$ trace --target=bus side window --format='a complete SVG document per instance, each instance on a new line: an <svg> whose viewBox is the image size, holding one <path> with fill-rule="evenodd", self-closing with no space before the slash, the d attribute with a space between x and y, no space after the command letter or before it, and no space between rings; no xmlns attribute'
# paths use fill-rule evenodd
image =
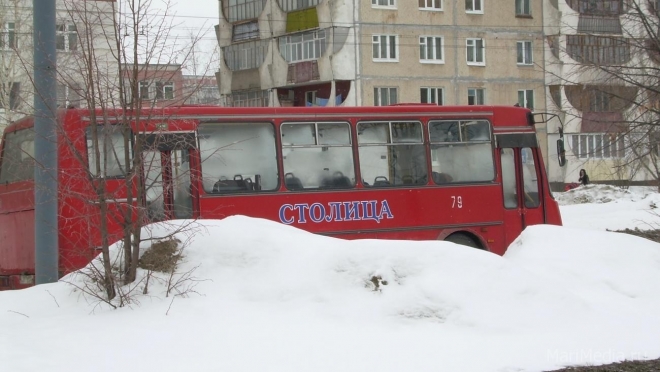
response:
<svg viewBox="0 0 660 372"><path fill-rule="evenodd" d="M219 194L243 192L255 192L271 190L276 190L278 186L278 171L276 155L275 133L274 126L269 123L205 123L200 125L198 132L201 159L202 181L205 192L212 194Z"/></svg>
<svg viewBox="0 0 660 372"><path fill-rule="evenodd" d="M445 120L441 121L431 121L429 125L431 148L433 179L434 183L441 184L460 182L481 182L492 181L495 176L494 163L489 122L485 120Z"/></svg>
<svg viewBox="0 0 660 372"><path fill-rule="evenodd" d="M8 133L4 141L1 167L0 172L0 183L10 183L34 179L34 130L31 128L26 128L12 133Z"/></svg>
<svg viewBox="0 0 660 372"><path fill-rule="evenodd" d="M283 162L285 175L284 180L286 189L294 191L308 189L343 189L355 187L355 175L350 128L348 123L342 122L302 122L300 123L284 123L281 127Z"/></svg>
<svg viewBox="0 0 660 372"><path fill-rule="evenodd" d="M531 148L523 148L521 151L522 167L523 175L525 208L534 208L538 207L540 203L539 196L539 186L537 177L533 152Z"/></svg>
<svg viewBox="0 0 660 372"><path fill-rule="evenodd" d="M422 127L420 122L413 121L409 122L359 122L358 127L358 136L361 173L366 187L377 187L423 185L428 183L426 150L423 142Z"/></svg>
<svg viewBox="0 0 660 372"><path fill-rule="evenodd" d="M513 149L509 148L505 148L501 150L502 183L504 202L505 208L518 208L518 201L516 191L516 182L515 161Z"/></svg>
<svg viewBox="0 0 660 372"><path fill-rule="evenodd" d="M96 177L124 177L125 173L124 168L126 161L124 151L124 131L129 130L121 126L117 125L106 126L102 125L97 125L97 132L98 140L94 141L92 127L88 127L86 133L88 157L88 168L91 174ZM96 146L98 146L100 158L99 160L100 170L96 166Z"/></svg>

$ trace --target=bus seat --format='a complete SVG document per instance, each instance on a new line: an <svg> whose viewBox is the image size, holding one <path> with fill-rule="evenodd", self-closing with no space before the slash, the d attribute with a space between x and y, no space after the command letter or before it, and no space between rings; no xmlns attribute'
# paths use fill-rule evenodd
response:
<svg viewBox="0 0 660 372"><path fill-rule="evenodd" d="M336 172L333 174L332 181L332 187L337 188L350 188L354 186L348 177L344 176L342 172Z"/></svg>
<svg viewBox="0 0 660 372"><path fill-rule="evenodd" d="M248 185L241 175L236 175L233 180L230 180L225 177L221 177L214 185L212 193L219 193L237 191L243 191L248 190Z"/></svg>
<svg viewBox="0 0 660 372"><path fill-rule="evenodd" d="M373 186L390 186L390 182L388 181L387 177L383 176L376 176L374 180Z"/></svg>
<svg viewBox="0 0 660 372"><path fill-rule="evenodd" d="M304 188L300 179L296 177L293 173L286 173L284 179L286 188L290 190L301 190Z"/></svg>
<svg viewBox="0 0 660 372"><path fill-rule="evenodd" d="M432 172L432 176L434 183L439 184L449 183L453 181L453 176L452 178L449 174L436 172L434 172L436 171Z"/></svg>

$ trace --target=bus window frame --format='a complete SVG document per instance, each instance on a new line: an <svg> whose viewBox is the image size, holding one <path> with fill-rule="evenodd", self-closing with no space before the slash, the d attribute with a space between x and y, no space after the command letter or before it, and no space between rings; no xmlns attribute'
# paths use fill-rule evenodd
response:
<svg viewBox="0 0 660 372"><path fill-rule="evenodd" d="M33 171L25 174L31 174L31 177L24 178L13 180L6 180L1 183L6 185L27 182L34 182L34 173L35 163L34 150L36 135L34 132L34 127L30 126L29 127L25 127L9 132L5 133L2 139L0 158L0 180L2 177L2 171L4 167L6 158L5 158L8 140L9 135L14 136L18 136L27 133L32 132L32 136L31 140L32 144L32 155L27 151L27 157L31 158L32 162L31 167ZM24 140L18 143L21 156L21 164L24 160L23 154L25 154L24 150L20 145L27 141ZM30 139L29 134L26 139Z"/></svg>
<svg viewBox="0 0 660 372"><path fill-rule="evenodd" d="M356 135L357 133L356 147L357 155L356 159L357 163L357 168L360 172L360 179L364 188L368 189L389 188L403 188L420 187L428 185L429 169L430 160L425 135L424 122L420 116L413 118L399 118L395 120L374 120L372 119L358 120L355 125ZM424 168L425 175L416 179L424 180L426 181L417 183L400 183L392 182L389 176L389 169L390 165L388 163L388 173L387 177L381 175L374 178L373 184L369 184L364 178L360 153L360 148L377 147L387 147L388 150L397 146L422 146L424 157ZM388 138L382 142L360 142L360 124L384 124L388 125ZM419 139L413 142L409 141L395 140L393 133L393 125L399 123L416 124L419 129ZM376 181L382 176L386 180L381 182Z"/></svg>
<svg viewBox="0 0 660 372"><path fill-rule="evenodd" d="M273 120L252 120L248 119L242 120L229 120L205 119L199 121L195 129L195 135L197 140L196 147L198 160L196 160L197 164L198 180L193 182L198 182L197 188L200 197L217 197L241 195L252 195L266 193L275 193L279 191L282 183L280 179L281 170L280 159L280 145L278 141L278 127ZM272 129L276 175L276 183L275 187L271 189L247 190L242 189L234 190L223 190L220 192L213 192L213 186L209 192L204 185L204 162L210 158L210 156L204 157L202 143L203 137L199 131L210 126L222 127L227 125L245 126L256 125L268 125ZM219 176L216 183L225 180L230 181L226 176Z"/></svg>
<svg viewBox="0 0 660 372"><path fill-rule="evenodd" d="M465 145L482 144L490 143L490 150L493 175L491 179L474 181L453 181L451 175L431 171L433 185L440 186L451 186L465 184L484 184L496 182L498 174L497 166L498 162L494 153L495 143L495 136L493 123L487 118L434 118L427 121L427 132L429 140L429 147L430 165L432 171L432 163L434 146ZM459 127L458 130L459 137L457 141L433 141L433 137L431 133L431 129L434 124L444 122L457 122ZM466 129L463 128L463 124L468 122L485 122L488 126L488 139L463 139ZM436 174L442 175L438 180Z"/></svg>
<svg viewBox="0 0 660 372"><path fill-rule="evenodd" d="M92 123L85 128L84 136L85 134L85 155L87 170L92 176L93 179L112 180L119 180L126 179L127 173L129 173L129 169L124 169L121 175L116 175L110 176L104 175L105 169L100 170L99 174L93 174L96 172L92 172L92 164L90 164L90 149L89 144L92 127ZM129 150L131 166L135 158L135 133L130 125L126 125L118 122L116 123L96 123L97 128L103 128L107 125L112 127L119 126L123 127L123 131L128 131L129 137ZM101 133L97 131L97 135Z"/></svg>
<svg viewBox="0 0 660 372"><path fill-rule="evenodd" d="M359 174L356 165L356 155L354 151L354 146L358 143L354 138L353 128L350 120L309 120L299 121L288 120L280 122L279 128L279 146L282 171L284 175L284 180L283 184L286 190L299 192L325 190L355 190L358 186L357 178ZM351 187L339 187L325 186L321 184L317 187L306 187L301 184L295 188L287 186L287 179L294 179L297 185L300 181L296 174L287 171L285 163L285 149L308 148L320 148L322 152L331 147L334 148L347 148L350 150L353 180L348 176L342 172L341 176L348 179L351 184ZM284 127L288 125L314 125L314 144L286 144L284 139L285 133ZM319 131L319 124L341 124L346 127L348 136L348 143L340 144L325 144L321 143Z"/></svg>

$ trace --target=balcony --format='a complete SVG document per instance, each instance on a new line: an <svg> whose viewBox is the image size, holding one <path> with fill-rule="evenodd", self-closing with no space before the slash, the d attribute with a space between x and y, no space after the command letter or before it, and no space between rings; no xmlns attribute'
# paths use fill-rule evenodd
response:
<svg viewBox="0 0 660 372"><path fill-rule="evenodd" d="M624 0L566 0L566 3L575 11L582 15L611 16L617 16L623 14L625 11L625 4Z"/></svg>

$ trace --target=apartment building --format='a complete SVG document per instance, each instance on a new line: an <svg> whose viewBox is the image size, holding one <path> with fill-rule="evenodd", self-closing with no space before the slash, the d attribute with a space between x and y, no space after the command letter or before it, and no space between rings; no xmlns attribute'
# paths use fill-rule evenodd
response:
<svg viewBox="0 0 660 372"><path fill-rule="evenodd" d="M122 70L124 82L126 89L126 105L138 104L144 107L165 107L182 105L187 97L184 91L184 80L181 64L129 64L123 66ZM137 85L137 91L138 97L133 97L131 83L134 80Z"/></svg>
<svg viewBox="0 0 660 372"><path fill-rule="evenodd" d="M90 98L88 76L95 76L95 97L112 98L117 79L117 65L113 51L115 47L113 0L91 0L85 1L61 0L56 2L56 39L57 61L57 107L84 107ZM11 121L32 113L34 96L34 86L31 79L33 72L32 62L33 42L33 9L31 0L0 0L0 82L0 131ZM88 63L88 44L93 51L92 72Z"/></svg>
<svg viewBox="0 0 660 372"><path fill-rule="evenodd" d="M549 161L549 181L559 184L577 182L580 169L585 169L592 181L612 183L644 182L655 178L635 161L631 160L631 148L637 145L633 137L647 136L646 141L652 136L642 133L637 136L631 123L643 121L647 105L643 84L630 83L637 78L623 78L628 71L641 77L656 70L659 59L645 46L649 35L641 22L647 22L655 34L658 26L657 1L593 0L544 0L547 49L546 53L547 108L562 118L566 146L567 166L559 168L554 161ZM554 143L559 136L559 123L555 120L549 127L549 143ZM649 154L648 148L640 153ZM557 150L552 150L552 158Z"/></svg>
<svg viewBox="0 0 660 372"><path fill-rule="evenodd" d="M434 103L442 105L511 105L518 104L539 111L545 111L543 10L541 2L529 0L494 1L487 0L220 0L220 21L216 29L222 58L217 76L220 93L227 106L387 105L397 103ZM540 124L541 141L545 143L545 127Z"/></svg>
<svg viewBox="0 0 660 372"><path fill-rule="evenodd" d="M185 96L185 105L206 105L221 106L221 100L217 83L215 76L191 75L183 75L183 88Z"/></svg>

